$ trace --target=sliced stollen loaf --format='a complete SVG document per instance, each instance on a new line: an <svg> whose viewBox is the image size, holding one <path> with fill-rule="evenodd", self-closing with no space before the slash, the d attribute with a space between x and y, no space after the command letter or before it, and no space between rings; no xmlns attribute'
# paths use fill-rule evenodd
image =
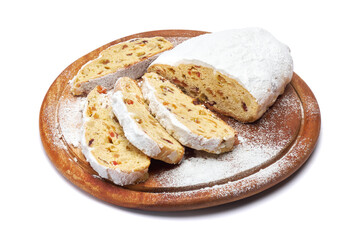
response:
<svg viewBox="0 0 360 240"><path fill-rule="evenodd" d="M121 185L128 185L143 181L148 178L148 168L150 164L150 158L144 154L135 147L127 140L121 127L113 114L110 100L106 90L98 86L89 93L83 115L84 119L81 143L82 151L92 168L102 177L110 180L116 184Z"/></svg>
<svg viewBox="0 0 360 240"><path fill-rule="evenodd" d="M156 55L164 51L171 49L174 45L162 37L155 37L151 38L138 38L134 39L114 45L104 50L100 53L99 57L89 62L83 66L72 80L72 85L71 92L75 95L81 95L86 94L92 90L95 86L100 85L108 89L112 89L116 81L119 77L126 76L134 78L140 78L146 71L146 69L149 65L156 57Z"/></svg>
<svg viewBox="0 0 360 240"><path fill-rule="evenodd" d="M147 73L142 77L143 81L141 86L144 97L148 102L150 111L167 131L182 144L191 148L217 154L231 150L235 143L236 134L234 130L222 120L215 116L212 112L201 105L194 99L186 95L175 85L155 73Z"/></svg>
<svg viewBox="0 0 360 240"><path fill-rule="evenodd" d="M252 122L260 118L275 101L279 95L283 93L285 87L291 80L293 72L293 63L289 48L277 40L267 31L257 28L247 28L245 29L231 30L201 35L188 40L180 44L173 49L164 53L150 65L147 72L155 72L177 84L184 91L191 96L198 99L211 109L244 122Z"/></svg>
<svg viewBox="0 0 360 240"><path fill-rule="evenodd" d="M136 81L127 77L123 77L116 82L114 92L112 98L112 105L113 111L123 129L126 137L133 145L150 157L169 163L179 163L184 155L184 147L180 144L171 136L167 132L151 114L148 109L140 89Z"/></svg>

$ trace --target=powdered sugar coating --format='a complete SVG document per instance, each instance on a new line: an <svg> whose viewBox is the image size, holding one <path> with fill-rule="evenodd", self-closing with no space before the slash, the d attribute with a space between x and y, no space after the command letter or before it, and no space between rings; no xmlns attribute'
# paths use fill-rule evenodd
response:
<svg viewBox="0 0 360 240"><path fill-rule="evenodd" d="M266 109L273 104L276 99L283 91L286 84L290 82L293 72L293 62L291 57L289 48L280 42L265 30L258 28L246 28L244 29L236 29L201 35L190 39L180 44L173 49L160 55L151 65L158 64L163 64L177 66L180 64L193 64L211 68L225 75L238 81L257 101L261 108L260 112L265 112Z"/></svg>
<svg viewBox="0 0 360 240"><path fill-rule="evenodd" d="M149 102L149 109L151 112L165 129L182 144L198 150L205 150L213 152L221 152L221 149L228 145L233 143L233 137L232 135L227 138L210 138L208 139L191 131L191 130L179 121L174 114L167 109L156 97L156 92L155 88L151 85L144 75L143 80L141 87L144 98Z"/></svg>
<svg viewBox="0 0 360 240"><path fill-rule="evenodd" d="M138 126L128 110L123 100L123 94L119 91L115 91L112 97L112 105L113 111L123 129L125 135L128 140L136 147L143 152L148 156L152 157L156 157L161 151L161 150L157 143L151 138Z"/></svg>

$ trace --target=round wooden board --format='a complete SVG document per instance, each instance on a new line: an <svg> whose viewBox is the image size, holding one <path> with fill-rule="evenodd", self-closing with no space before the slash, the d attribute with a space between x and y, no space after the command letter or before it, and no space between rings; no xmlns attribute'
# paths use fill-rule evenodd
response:
<svg viewBox="0 0 360 240"><path fill-rule="evenodd" d="M187 30L162 30L135 34L116 40L101 47L82 57L73 63L62 72L50 87L44 99L40 112L40 134L44 148L53 163L60 173L81 189L102 200L119 206L146 210L165 211L178 211L203 208L227 203L245 198L265 190L284 180L301 167L308 158L314 149L320 132L320 111L316 100L312 92L302 79L295 72L291 82L287 87L284 93L259 121L251 124L242 124L223 116L226 121L239 131L243 139L236 151L238 155L225 155L220 160L213 156L205 156L186 149L186 159L178 166L173 166L156 161L152 161L149 171L149 178L145 183L123 187L118 186L106 180L99 178L86 161L79 148L72 146L63 135L62 128L63 120L59 115L60 102L65 99L69 102L76 101L69 91L69 81L85 63L97 57L102 50L114 44L138 37L145 37L162 36L177 43L206 32ZM232 171L226 168L212 169L213 178L209 177L202 179L192 172L186 175L186 166L192 159L195 163L206 159L210 163L215 163L215 167L224 165L231 166ZM204 171L209 171L209 164L203 161ZM201 163L198 167L199 174L202 170ZM267 150L271 145L271 151ZM243 156L252 156L247 158Z"/></svg>

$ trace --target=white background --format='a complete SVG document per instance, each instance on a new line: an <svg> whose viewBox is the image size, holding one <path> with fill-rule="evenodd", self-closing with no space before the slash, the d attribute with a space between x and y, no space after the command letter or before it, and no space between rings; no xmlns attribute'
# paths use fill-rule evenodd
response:
<svg viewBox="0 0 360 240"><path fill-rule="evenodd" d="M0 206L0 239L11 239L137 239L181 239L185 238L218 239L238 238L243 239L341 239L359 239L360 197L359 193L360 145L359 111L360 79L360 13L355 1L247 1L175 1L139 0L117 1L33 1L2 1L0 5L1 42L0 47L1 85L0 89L1 105L0 139L1 143ZM196 211L173 213L146 212L126 209L107 204L87 195L71 184L55 169L43 150L39 134L38 121L40 107L47 90L58 75L75 60L101 45L130 34L152 30L171 29L187 29L213 31L251 26L264 27L291 48L296 72L311 88L318 100L322 116L322 128L317 147L308 162L291 178L275 187L251 198L222 206Z"/></svg>

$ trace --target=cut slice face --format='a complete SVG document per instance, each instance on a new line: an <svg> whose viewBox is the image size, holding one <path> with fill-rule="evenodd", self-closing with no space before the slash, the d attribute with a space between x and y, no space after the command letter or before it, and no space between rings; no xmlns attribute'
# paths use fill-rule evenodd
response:
<svg viewBox="0 0 360 240"><path fill-rule="evenodd" d="M124 76L130 76L134 78L138 78L142 76L148 66L155 58L154 56L173 47L172 43L161 37L154 37L152 38L138 38L116 44L102 51L99 57L89 62L82 67L72 81L73 85L71 91L74 95L81 95L88 92L93 89L96 85L100 85L109 89L113 88L114 84L119 77Z"/></svg>
<svg viewBox="0 0 360 240"><path fill-rule="evenodd" d="M179 66L159 65L150 66L149 71L157 73L175 84L190 96L197 99L211 109L223 114L233 117L242 122L253 122L264 113L259 111L260 107L255 98L243 87L235 80L208 67L188 64L180 64Z"/></svg>
<svg viewBox="0 0 360 240"><path fill-rule="evenodd" d="M154 73L147 73L143 76L142 89L144 97L149 102L149 108L151 112L165 129L176 139L182 144L191 148L202 150L212 153L220 153L230 151L233 147L235 143L236 133L230 126L207 109L196 100L188 96L173 84L164 78Z"/></svg>
<svg viewBox="0 0 360 240"><path fill-rule="evenodd" d="M113 111L119 121L120 125L123 127L124 133L128 140L135 146L147 155L155 159L161 160L168 163L179 163L184 155L184 147L168 133L150 113L144 99L141 91L135 80L127 77L124 77L119 79L115 85L114 93L112 97L112 105Z"/></svg>
<svg viewBox="0 0 360 240"><path fill-rule="evenodd" d="M108 94L106 94L106 90L98 85L87 97L87 103L84 110L84 116L83 131L81 143L83 153L93 169L102 177L108 179L118 185L127 185L146 180L148 176L148 168L150 164L150 158L144 154L135 147L127 140L121 127L116 118L113 114L111 105Z"/></svg>

